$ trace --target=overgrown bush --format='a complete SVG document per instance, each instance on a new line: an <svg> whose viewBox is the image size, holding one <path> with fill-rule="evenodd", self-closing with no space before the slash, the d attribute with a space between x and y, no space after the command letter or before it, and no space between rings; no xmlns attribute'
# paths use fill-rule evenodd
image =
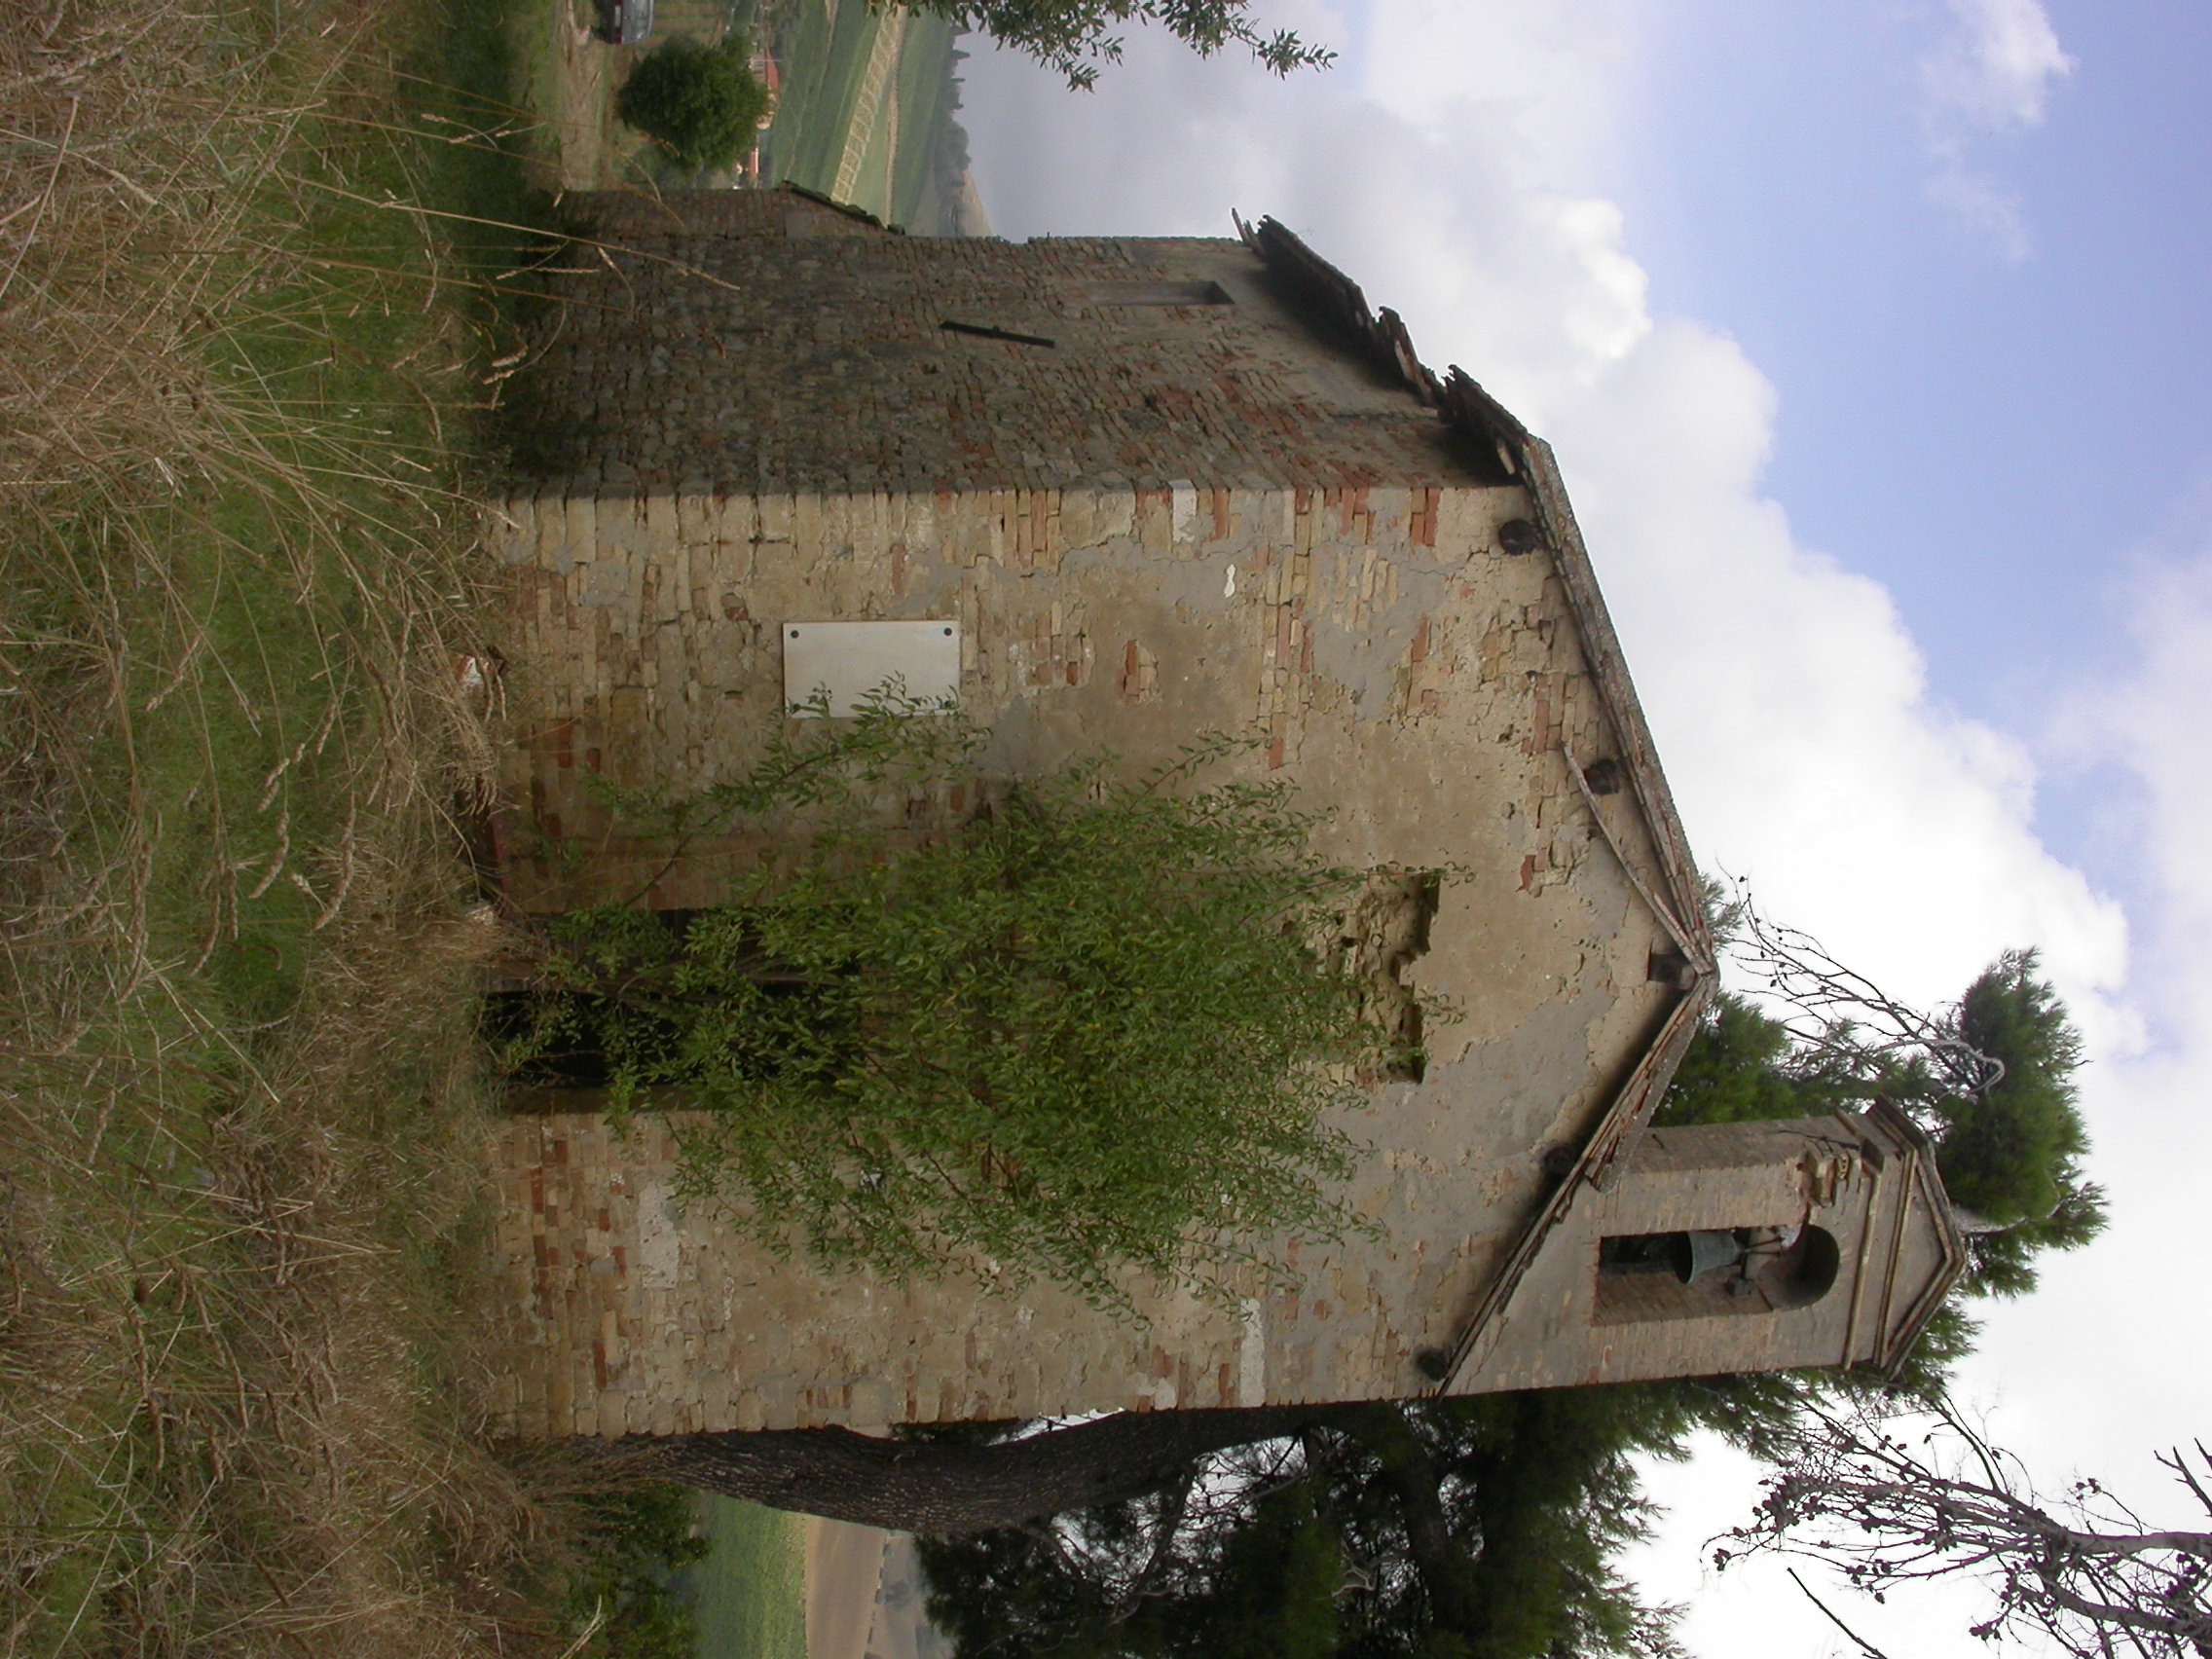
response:
<svg viewBox="0 0 2212 1659"><path fill-rule="evenodd" d="M691 1609L669 1586L672 1573L706 1557L712 1546L696 1528L696 1498L688 1489L661 1482L647 1482L589 1495L582 1503L578 1567L569 1580L568 1595L571 1628L591 1634L594 1659L693 1659L699 1635Z"/></svg>
<svg viewBox="0 0 2212 1659"><path fill-rule="evenodd" d="M763 1238L897 1276L957 1264L988 1275L1054 1277L1108 1307L1125 1304L1122 1270L1222 1288L1283 1233L1326 1239L1355 1224L1335 1189L1356 1155L1336 1115L1365 1100L1359 1084L1405 1060L1406 1039L1364 1015L1368 981L1310 945L1333 935L1366 875L1327 866L1309 849L1311 825L1281 785L1194 780L1237 746L1215 741L1136 781L1120 781L1103 760L982 789L982 805L917 843L878 796L951 798L979 739L954 718L909 718L881 703L852 722L814 721L806 738L781 739L751 777L676 810L661 827L680 834L798 803L817 809L797 867L760 877L733 903L676 920L617 907L571 914L551 927L535 1023L515 1061L584 1048L604 1059L617 1112L639 1103L705 1108L682 1129L687 1178Z"/></svg>
<svg viewBox="0 0 2212 1659"><path fill-rule="evenodd" d="M769 92L751 71L747 42L733 33L712 47L681 35L644 55L616 93L616 112L623 122L650 137L677 165L693 171L731 167L751 150L769 102Z"/></svg>

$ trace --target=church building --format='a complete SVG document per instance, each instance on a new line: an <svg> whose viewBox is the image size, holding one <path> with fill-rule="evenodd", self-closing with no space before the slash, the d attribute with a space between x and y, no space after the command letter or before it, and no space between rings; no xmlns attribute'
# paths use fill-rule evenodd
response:
<svg viewBox="0 0 2212 1659"><path fill-rule="evenodd" d="M498 1130L497 1243L514 1335L498 1407L512 1433L616 1436L1371 1399L1899 1358L1961 1269L1964 1250L1923 1137L1894 1111L1709 1128L1645 1127L1715 985L1697 874L1551 453L1467 376L1424 369L1398 319L1272 219L1229 239L913 239L793 191L571 199L589 220L514 395L531 436L493 531L514 578L506 686L515 724L498 855L509 900L540 914L616 899L675 911L720 903L770 849L742 833L670 847L623 825L590 779L691 791L743 772L792 705L821 687L842 708L896 671L913 692L949 695L989 737L984 768L1020 777L1106 749L1138 772L1209 731L1253 737L1229 772L1293 782L1334 865L1451 877L1376 882L1347 928L1363 973L1453 1003L1459 1016L1427 1032L1420 1077L1382 1082L1351 1128L1369 1151L1345 1195L1374 1234L1295 1253L1286 1282L1231 1305L1140 1286L1134 1321L1048 1283L1005 1292L962 1276L897 1284L772 1254L677 1197L671 1135L651 1117L619 1143L584 1100L544 1099Z"/></svg>

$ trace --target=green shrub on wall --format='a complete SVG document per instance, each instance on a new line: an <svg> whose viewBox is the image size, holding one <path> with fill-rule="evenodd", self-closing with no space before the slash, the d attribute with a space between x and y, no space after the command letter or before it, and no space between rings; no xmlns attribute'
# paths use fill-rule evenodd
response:
<svg viewBox="0 0 2212 1659"><path fill-rule="evenodd" d="M900 802L973 798L975 736L954 718L906 718L881 708L855 721L808 721L748 779L674 810L659 827L682 836L803 803L821 815L802 828L775 821L777 838L809 848L794 866L763 874L732 903L675 919L621 907L570 914L549 928L534 1031L517 1059L585 1050L603 1059L617 1112L646 1102L706 1108L682 1146L689 1182L767 1241L898 1276L957 1267L1011 1283L1041 1273L1106 1305L1123 1305L1122 1270L1226 1290L1286 1235L1330 1238L1357 1224L1336 1193L1356 1153L1337 1114L1365 1100L1359 1084L1404 1063L1408 1039L1370 1017L1368 981L1311 944L1336 934L1366 874L1325 866L1309 850L1310 824L1280 784L1199 783L1193 777L1238 746L1215 741L1152 774L1124 783L1098 760L1041 779L995 782L940 832L915 837Z"/></svg>
<svg viewBox="0 0 2212 1659"><path fill-rule="evenodd" d="M769 92L749 68L749 45L734 33L712 47L681 35L644 55L616 94L616 113L624 123L647 135L680 166L696 171L731 167L751 150L769 103Z"/></svg>

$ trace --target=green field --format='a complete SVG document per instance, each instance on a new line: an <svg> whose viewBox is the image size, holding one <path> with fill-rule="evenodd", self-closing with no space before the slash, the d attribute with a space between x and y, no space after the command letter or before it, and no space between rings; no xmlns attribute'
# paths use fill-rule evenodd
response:
<svg viewBox="0 0 2212 1659"><path fill-rule="evenodd" d="M698 1659L806 1659L805 1590L800 1517L737 1500L701 1494L701 1521L713 1550L705 1560L681 1569L673 1583L693 1608L699 1636Z"/></svg>
<svg viewBox="0 0 2212 1659"><path fill-rule="evenodd" d="M753 24L776 58L783 79L775 117L762 140L762 181L793 182L853 203L889 221L927 233L941 229L941 204L958 186L940 179L944 122L951 120L949 84L956 30L937 16L907 15L903 21L851 0L793 0L762 9ZM886 29L900 28L897 54L869 95L868 69ZM849 181L839 190L841 170Z"/></svg>
<svg viewBox="0 0 2212 1659"><path fill-rule="evenodd" d="M957 180L948 180L940 164L940 123L952 121L950 70L956 32L940 18L916 18L910 22L899 68L899 122L896 157L890 184L893 221L925 230L949 229L940 221L949 213L949 192L957 188Z"/></svg>
<svg viewBox="0 0 2212 1659"><path fill-rule="evenodd" d="M706 40L733 32L772 55L780 82L773 119L761 137L759 182L793 183L921 234L950 234L964 176L965 140L956 126L953 70L958 30L939 16L875 9L863 0L662 0L658 38L686 34ZM624 134L616 168L634 181L669 186L728 184L730 178L679 176L630 130L609 124L608 130ZM543 34L535 16L557 12L569 0L513 0L524 33ZM535 88L541 76L526 45L520 77ZM558 91L541 111L557 108ZM622 64L608 60L618 80Z"/></svg>

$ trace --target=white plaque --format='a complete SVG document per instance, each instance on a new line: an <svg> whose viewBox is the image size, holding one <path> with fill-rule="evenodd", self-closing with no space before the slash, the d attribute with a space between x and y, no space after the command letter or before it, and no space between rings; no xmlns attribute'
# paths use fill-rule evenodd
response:
<svg viewBox="0 0 2212 1659"><path fill-rule="evenodd" d="M959 624L950 619L923 621L785 622L781 625L786 705L793 715L814 713L801 707L820 689L828 689L831 717L854 716L869 693L897 682L907 699L940 705L958 696L961 654Z"/></svg>

